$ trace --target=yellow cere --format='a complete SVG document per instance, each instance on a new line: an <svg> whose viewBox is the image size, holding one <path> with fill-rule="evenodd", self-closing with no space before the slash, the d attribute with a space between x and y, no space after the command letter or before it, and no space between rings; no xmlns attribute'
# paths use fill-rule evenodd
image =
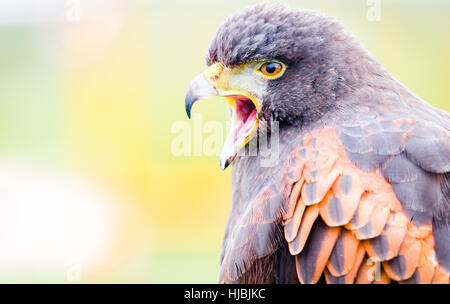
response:
<svg viewBox="0 0 450 304"><path fill-rule="evenodd" d="M223 69L223 65L219 62L214 64L213 64L207 68L204 72L204 75L207 81L210 83L214 85L217 81L218 80Z"/></svg>

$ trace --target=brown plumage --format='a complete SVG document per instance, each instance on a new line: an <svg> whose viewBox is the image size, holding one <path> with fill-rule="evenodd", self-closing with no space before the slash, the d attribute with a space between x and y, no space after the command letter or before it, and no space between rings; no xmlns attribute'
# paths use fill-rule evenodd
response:
<svg viewBox="0 0 450 304"><path fill-rule="evenodd" d="M279 122L279 158L274 166L261 166L260 156L228 155L224 167L233 160L233 201L223 243L219 281L230 283L316 283L322 280L328 283L448 283L450 270L450 121L448 113L435 109L417 97L393 77L367 53L357 40L334 19L313 12L287 8L279 5L271 6L258 5L235 14L220 27L211 45L207 58L208 65L220 64L207 94L226 95L226 90L220 87L222 74L241 69L254 61L275 60L287 66L281 77L267 80L258 75L258 81L265 83L264 91L260 92L246 84L247 94L262 104L256 104L259 119L255 123L258 129L268 126L269 137L274 132L271 128L274 119ZM186 96L186 108L189 114L193 103L202 96L190 89ZM260 139L257 133L249 133L247 147Z"/></svg>

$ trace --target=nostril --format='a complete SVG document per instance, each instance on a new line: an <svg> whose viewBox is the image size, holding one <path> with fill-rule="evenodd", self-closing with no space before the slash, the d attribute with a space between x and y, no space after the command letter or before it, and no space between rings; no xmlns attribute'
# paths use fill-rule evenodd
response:
<svg viewBox="0 0 450 304"><path fill-rule="evenodd" d="M219 78L219 76L218 75L214 75L210 77L210 81L212 82L216 82Z"/></svg>

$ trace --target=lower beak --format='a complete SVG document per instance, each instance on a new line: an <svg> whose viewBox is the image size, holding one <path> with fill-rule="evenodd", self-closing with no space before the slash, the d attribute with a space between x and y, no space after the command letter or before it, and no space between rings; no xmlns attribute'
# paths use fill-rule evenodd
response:
<svg viewBox="0 0 450 304"><path fill-rule="evenodd" d="M189 118L191 117L191 110L194 103L198 100L214 96L221 96L226 97L233 111L230 130L228 134L220 154L220 166L223 170L227 168L229 164L233 161L239 151L251 138L251 136L255 130L257 124L258 104L254 98L245 92L218 89L215 80L219 78L221 70L212 66L203 73L195 77L190 84L185 97L185 104L186 112ZM220 72L216 75L211 73L212 68Z"/></svg>

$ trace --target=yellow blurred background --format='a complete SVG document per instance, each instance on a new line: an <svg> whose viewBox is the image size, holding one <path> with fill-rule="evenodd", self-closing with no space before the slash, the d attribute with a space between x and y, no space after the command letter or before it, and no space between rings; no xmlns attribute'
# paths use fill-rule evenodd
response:
<svg viewBox="0 0 450 304"><path fill-rule="evenodd" d="M190 79L205 68L204 56L214 32L227 16L239 9L256 1L233 1L55 0L3 0L0 6L0 282L78 282L213 283L217 280L221 242L231 200L231 170L221 171L217 156L176 157L170 146L176 135L172 131L173 123L187 121L184 109L184 94ZM283 1L293 7L318 9L343 21L365 46L390 72L422 98L442 109L450 111L450 38L450 1L381 0L380 21L367 21L367 0L336 0L308 1ZM203 122L217 120L225 125L228 115L227 105L219 99L197 104L193 112L202 112Z"/></svg>

